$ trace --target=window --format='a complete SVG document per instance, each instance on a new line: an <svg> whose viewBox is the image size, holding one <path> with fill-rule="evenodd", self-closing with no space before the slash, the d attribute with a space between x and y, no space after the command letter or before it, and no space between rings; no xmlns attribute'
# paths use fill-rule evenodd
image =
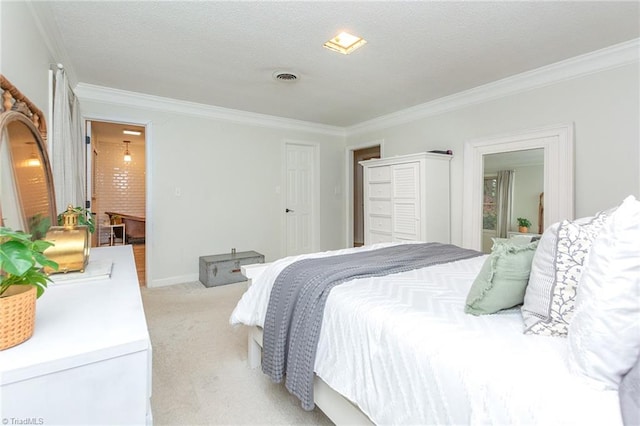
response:
<svg viewBox="0 0 640 426"><path fill-rule="evenodd" d="M484 177L483 204L483 230L496 230L497 219L496 200L497 177Z"/></svg>

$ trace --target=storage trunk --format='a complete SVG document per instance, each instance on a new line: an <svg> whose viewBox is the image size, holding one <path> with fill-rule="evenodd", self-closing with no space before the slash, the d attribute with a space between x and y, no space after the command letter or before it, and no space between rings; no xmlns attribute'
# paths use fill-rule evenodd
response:
<svg viewBox="0 0 640 426"><path fill-rule="evenodd" d="M264 263L264 256L257 252L251 250L246 252L242 252L205 256L199 257L199 279L201 283L207 287L216 286L248 280L241 273L241 266L258 263Z"/></svg>

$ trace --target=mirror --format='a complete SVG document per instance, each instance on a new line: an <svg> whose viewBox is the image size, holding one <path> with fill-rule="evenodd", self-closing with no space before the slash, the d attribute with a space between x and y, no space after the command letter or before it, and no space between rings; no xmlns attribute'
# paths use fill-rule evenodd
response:
<svg viewBox="0 0 640 426"><path fill-rule="evenodd" d="M483 156L484 169L483 173L484 177L482 251L490 254L493 243L492 238L513 238L521 235L532 236L537 235L544 226L539 216L540 208L540 197L544 190L544 148L489 154ZM526 218L531 224L525 234L520 231L517 218Z"/></svg>
<svg viewBox="0 0 640 426"><path fill-rule="evenodd" d="M574 193L573 124L563 124L546 128L536 129L519 133L465 141L464 156L463 207L462 220L462 246L468 248L482 251L484 175L484 156L500 153L542 149L544 159L543 172L543 208L538 210L533 217L540 217L539 221L548 226L561 220L574 218Z"/></svg>
<svg viewBox="0 0 640 426"><path fill-rule="evenodd" d="M33 114L30 118L25 111L24 101L8 102L6 94L9 90L4 86L7 80L3 79L3 111L0 116L0 225L33 234L35 238L42 238L50 226L56 224L56 210L52 175L44 141L40 133L33 122Z"/></svg>

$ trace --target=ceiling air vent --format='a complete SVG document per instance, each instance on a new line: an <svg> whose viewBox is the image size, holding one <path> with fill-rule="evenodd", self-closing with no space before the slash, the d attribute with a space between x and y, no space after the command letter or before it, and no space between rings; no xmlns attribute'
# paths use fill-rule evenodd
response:
<svg viewBox="0 0 640 426"><path fill-rule="evenodd" d="M292 82L297 80L299 76L291 72L287 72L277 71L273 73L273 78L278 81Z"/></svg>

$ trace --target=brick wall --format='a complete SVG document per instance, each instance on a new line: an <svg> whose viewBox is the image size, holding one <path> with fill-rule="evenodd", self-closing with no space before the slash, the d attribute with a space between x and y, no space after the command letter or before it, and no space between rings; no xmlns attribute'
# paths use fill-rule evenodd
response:
<svg viewBox="0 0 640 426"><path fill-rule="evenodd" d="M121 143L104 142L98 141L96 145L97 154L96 158L95 185L95 199L93 211L97 213L97 223L102 224L109 220L105 212L109 211L145 217L145 149L143 144L129 144L129 149L132 158L132 162L124 163L125 144ZM104 237L101 232L100 241L104 243Z"/></svg>

